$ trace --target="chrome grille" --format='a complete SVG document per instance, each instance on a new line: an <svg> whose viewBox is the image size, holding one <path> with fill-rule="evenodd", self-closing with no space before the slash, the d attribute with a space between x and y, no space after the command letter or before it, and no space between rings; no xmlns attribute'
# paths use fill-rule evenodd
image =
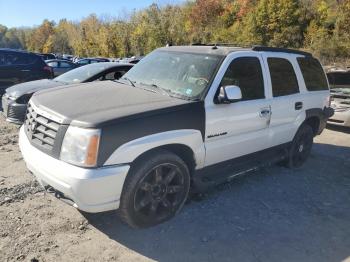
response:
<svg viewBox="0 0 350 262"><path fill-rule="evenodd" d="M28 136L31 141L39 146L51 151L53 148L55 141L60 125L60 124L37 113L29 103L28 105L26 117L25 122L25 130Z"/></svg>

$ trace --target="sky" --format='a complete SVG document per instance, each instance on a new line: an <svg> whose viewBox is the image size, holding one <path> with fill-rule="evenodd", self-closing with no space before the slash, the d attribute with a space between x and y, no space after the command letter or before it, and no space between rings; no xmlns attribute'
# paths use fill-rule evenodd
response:
<svg viewBox="0 0 350 262"><path fill-rule="evenodd" d="M53 20L57 22L61 19L64 18L75 21L94 13L100 16L125 17L127 13L135 9L138 10L148 6L153 3L156 3L160 5L171 4L177 4L185 1L183 0L0 0L0 24L10 27L32 26L39 25L45 19Z"/></svg>

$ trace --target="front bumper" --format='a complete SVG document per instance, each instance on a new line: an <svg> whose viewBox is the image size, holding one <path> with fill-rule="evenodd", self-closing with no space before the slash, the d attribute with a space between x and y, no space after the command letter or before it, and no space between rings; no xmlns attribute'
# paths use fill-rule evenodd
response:
<svg viewBox="0 0 350 262"><path fill-rule="evenodd" d="M46 188L51 187L60 192L61 195L73 201L73 206L83 211L93 213L117 209L119 206L119 202L124 182L130 166L128 165L122 165L91 169L79 167L72 165L54 158L42 152L31 145L22 126L20 130L19 143L20 149L28 168L36 177L40 184Z"/></svg>
<svg viewBox="0 0 350 262"><path fill-rule="evenodd" d="M5 117L7 121L18 124L22 124L24 120L27 108L27 104L20 104L16 103L16 101L9 99L5 94L2 98L2 105L4 117Z"/></svg>

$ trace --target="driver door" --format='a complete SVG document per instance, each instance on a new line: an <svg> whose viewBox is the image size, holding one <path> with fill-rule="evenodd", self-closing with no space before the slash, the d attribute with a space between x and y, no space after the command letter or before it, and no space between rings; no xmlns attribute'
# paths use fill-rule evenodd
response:
<svg viewBox="0 0 350 262"><path fill-rule="evenodd" d="M235 52L226 58L209 92L205 101L206 105L206 134L205 141L206 153L205 166L209 166L221 162L232 159L262 150L268 147L269 126L271 115L271 107L268 98L270 94L268 88L265 70L262 59L259 54L252 52ZM218 103L216 99L218 95L220 86L235 85L241 88L242 95L242 99L236 102L223 104Z"/></svg>

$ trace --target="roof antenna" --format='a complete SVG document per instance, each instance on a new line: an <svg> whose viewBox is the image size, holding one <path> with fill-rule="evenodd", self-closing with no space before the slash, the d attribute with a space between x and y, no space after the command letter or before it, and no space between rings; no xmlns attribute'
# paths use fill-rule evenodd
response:
<svg viewBox="0 0 350 262"><path fill-rule="evenodd" d="M212 48L214 50L218 49L216 42Z"/></svg>

